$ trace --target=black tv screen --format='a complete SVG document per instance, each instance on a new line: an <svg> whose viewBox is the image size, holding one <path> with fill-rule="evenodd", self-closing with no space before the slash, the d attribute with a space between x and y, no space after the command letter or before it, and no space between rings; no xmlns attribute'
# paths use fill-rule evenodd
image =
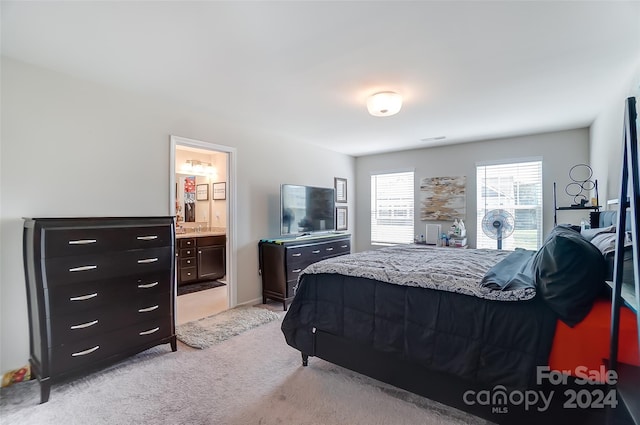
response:
<svg viewBox="0 0 640 425"><path fill-rule="evenodd" d="M334 189L299 185L283 184L281 187L281 235L300 235L312 233L335 231L335 210Z"/></svg>

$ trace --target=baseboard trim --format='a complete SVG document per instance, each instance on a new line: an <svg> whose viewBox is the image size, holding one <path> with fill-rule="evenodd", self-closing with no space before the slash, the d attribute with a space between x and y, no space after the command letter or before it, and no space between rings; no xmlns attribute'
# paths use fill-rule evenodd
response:
<svg viewBox="0 0 640 425"><path fill-rule="evenodd" d="M257 304L262 303L262 297L261 297L241 303L239 303L235 306L244 306L248 305L252 306Z"/></svg>

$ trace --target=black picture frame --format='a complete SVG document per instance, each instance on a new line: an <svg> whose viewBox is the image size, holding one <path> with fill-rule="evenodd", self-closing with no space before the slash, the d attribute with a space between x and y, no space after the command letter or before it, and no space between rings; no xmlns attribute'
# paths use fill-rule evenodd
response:
<svg viewBox="0 0 640 425"><path fill-rule="evenodd" d="M337 206L336 209L336 231L344 231L348 229L348 206Z"/></svg>
<svg viewBox="0 0 640 425"><path fill-rule="evenodd" d="M342 178L334 177L335 201L337 203L347 203L347 178Z"/></svg>
<svg viewBox="0 0 640 425"><path fill-rule="evenodd" d="M213 197L211 198L214 200L225 200L226 198L226 182L217 182L212 184Z"/></svg>
<svg viewBox="0 0 640 425"><path fill-rule="evenodd" d="M196 201L205 201L209 200L209 185L207 184L197 184L196 187Z"/></svg>

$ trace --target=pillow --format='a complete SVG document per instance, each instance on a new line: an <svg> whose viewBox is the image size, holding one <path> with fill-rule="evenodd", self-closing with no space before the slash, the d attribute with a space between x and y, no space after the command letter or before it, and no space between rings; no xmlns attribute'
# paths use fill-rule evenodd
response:
<svg viewBox="0 0 640 425"><path fill-rule="evenodd" d="M593 245L604 255L608 254L615 251L617 237L617 233L601 233L594 236L590 241L592 245Z"/></svg>
<svg viewBox="0 0 640 425"><path fill-rule="evenodd" d="M567 227L557 226L550 233L545 240L544 244L536 254L532 264L534 279L538 292L549 306L559 317L563 322L572 327L581 321L589 313L594 301L603 289L605 277L605 263L603 255L597 248L581 236L579 232Z"/></svg>
<svg viewBox="0 0 640 425"><path fill-rule="evenodd" d="M613 233L615 236L616 228L615 224L610 226L601 228L593 228L585 229L581 230L581 234L586 240L591 241L597 236L603 234L609 234Z"/></svg>

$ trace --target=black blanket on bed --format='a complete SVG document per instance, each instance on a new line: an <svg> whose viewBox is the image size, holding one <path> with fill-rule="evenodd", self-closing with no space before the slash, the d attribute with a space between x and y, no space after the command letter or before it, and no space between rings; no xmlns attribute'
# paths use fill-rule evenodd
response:
<svg viewBox="0 0 640 425"><path fill-rule="evenodd" d="M529 387L535 383L536 365L547 365L557 318L539 297L524 301L495 301L457 293L409 286L396 285L360 277L352 277L335 274L307 274L302 277L296 295L282 324L282 330L288 344L306 354L314 356L314 328L346 339L371 349L393 354L400 358L439 372L449 373L490 388L498 384L513 389Z"/></svg>

